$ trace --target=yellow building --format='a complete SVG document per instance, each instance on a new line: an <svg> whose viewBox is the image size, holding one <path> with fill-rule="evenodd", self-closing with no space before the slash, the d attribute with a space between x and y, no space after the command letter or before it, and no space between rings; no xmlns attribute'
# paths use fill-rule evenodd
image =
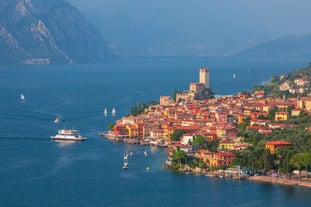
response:
<svg viewBox="0 0 311 207"><path fill-rule="evenodd" d="M221 126L217 127L216 126L216 130L217 138L226 138L227 136L227 131L225 127Z"/></svg>
<svg viewBox="0 0 311 207"><path fill-rule="evenodd" d="M241 113L238 113L240 114L236 114L238 115L236 116L238 124L242 123L247 116Z"/></svg>
<svg viewBox="0 0 311 207"><path fill-rule="evenodd" d="M300 109L292 109L291 114L291 116L299 116L302 110Z"/></svg>
<svg viewBox="0 0 311 207"><path fill-rule="evenodd" d="M129 137L138 137L138 126L135 124L131 125L126 125L126 129L128 132Z"/></svg>
<svg viewBox="0 0 311 207"><path fill-rule="evenodd" d="M278 111L280 112L276 112L275 115L275 121L286 120L288 120L289 116L289 113L288 112Z"/></svg>
<svg viewBox="0 0 311 207"><path fill-rule="evenodd" d="M228 151L234 149L234 147L235 143L231 141L225 140L227 141L221 141L219 144L219 150L222 151Z"/></svg>
<svg viewBox="0 0 311 207"><path fill-rule="evenodd" d="M311 111L311 97L301 97L297 102L297 107L308 111Z"/></svg>
<svg viewBox="0 0 311 207"><path fill-rule="evenodd" d="M291 145L291 143L289 142L284 141L280 140L275 141L267 142L265 144L265 149L268 149L272 155L273 154L274 154L276 149L279 148L283 148Z"/></svg>

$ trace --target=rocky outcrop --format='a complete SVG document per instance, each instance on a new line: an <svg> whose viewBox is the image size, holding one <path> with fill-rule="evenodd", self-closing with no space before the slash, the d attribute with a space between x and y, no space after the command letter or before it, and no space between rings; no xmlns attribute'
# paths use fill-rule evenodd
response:
<svg viewBox="0 0 311 207"><path fill-rule="evenodd" d="M108 50L101 33L92 25L85 18L79 11L64 0L0 0L0 63L18 63L37 64L60 63L87 63L100 62L111 59L113 56Z"/></svg>

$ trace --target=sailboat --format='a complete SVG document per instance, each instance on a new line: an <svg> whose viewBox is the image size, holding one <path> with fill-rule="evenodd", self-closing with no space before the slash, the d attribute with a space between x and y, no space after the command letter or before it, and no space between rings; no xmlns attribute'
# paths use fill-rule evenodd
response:
<svg viewBox="0 0 311 207"><path fill-rule="evenodd" d="M20 99L23 103L25 100L25 98L23 94L21 94Z"/></svg>
<svg viewBox="0 0 311 207"><path fill-rule="evenodd" d="M113 108L112 111L112 115L115 116L116 112L115 108Z"/></svg>
<svg viewBox="0 0 311 207"><path fill-rule="evenodd" d="M144 152L145 157L146 156L148 156L148 154L146 150Z"/></svg>
<svg viewBox="0 0 311 207"><path fill-rule="evenodd" d="M59 117L55 117L57 118L54 120L54 123L59 123L60 122L60 118Z"/></svg>
<svg viewBox="0 0 311 207"><path fill-rule="evenodd" d="M107 108L105 108L104 111L104 116L107 116L108 112L107 114Z"/></svg>
<svg viewBox="0 0 311 207"><path fill-rule="evenodd" d="M233 79L237 78L236 77L235 72L233 75Z"/></svg>

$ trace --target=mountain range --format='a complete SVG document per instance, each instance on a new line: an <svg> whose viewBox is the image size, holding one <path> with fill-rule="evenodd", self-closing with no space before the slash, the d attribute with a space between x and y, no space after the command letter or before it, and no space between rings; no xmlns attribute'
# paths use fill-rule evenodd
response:
<svg viewBox="0 0 311 207"><path fill-rule="evenodd" d="M103 37L99 30L89 23L86 19L77 9L67 2L63 0L0 0L0 64L20 63L33 64L75 63L90 63L106 61L113 57L106 45Z"/></svg>
<svg viewBox="0 0 311 207"><path fill-rule="evenodd" d="M311 34L304 35L292 35L274 40L265 42L245 50L239 53L231 56L235 58L248 59L252 59L265 58L263 59L277 58L281 59L282 58L292 58L311 59Z"/></svg>
<svg viewBox="0 0 311 207"><path fill-rule="evenodd" d="M0 64L20 63L31 64L77 63L93 63L105 61L114 58L105 43L103 36L99 30L94 26L73 6L65 0L0 0ZM231 56L229 58L247 59L280 58L298 58L311 59L311 34L306 35L293 35L262 43ZM144 43L135 41L135 45Z"/></svg>

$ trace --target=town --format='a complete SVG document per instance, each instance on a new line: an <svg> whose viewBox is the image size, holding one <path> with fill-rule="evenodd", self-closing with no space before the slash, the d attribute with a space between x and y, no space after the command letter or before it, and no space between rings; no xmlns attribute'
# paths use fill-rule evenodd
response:
<svg viewBox="0 0 311 207"><path fill-rule="evenodd" d="M241 175L253 175L259 173L280 176L281 171L285 175L291 177L289 173L294 172L300 176L304 173L308 176L307 171L301 172L301 169L308 169L311 163L310 148L297 150L297 145L304 145L300 139L295 136L297 141L282 135L292 130L303 127L301 135L304 137L305 147L309 147L311 142L311 125L307 126L301 125L298 120L308 117L311 110L311 97L304 96L310 89L310 82L306 76L297 77L292 81L285 81L284 75L273 79L284 80L282 84L278 81L277 89L280 93L279 97L268 95L264 87L254 87L254 92L246 92L229 96L215 97L210 87L209 80L209 68L199 68L199 82L191 82L187 91L174 93L174 97L166 96L161 96L159 103L145 107L140 114L126 116L116 122L108 133L102 134L108 139L143 145L151 145L169 148L169 156L166 162L167 166L177 170L211 174L217 172L217 176L227 176L241 178ZM300 161L293 162L294 158ZM303 124L308 124L305 119Z"/></svg>

